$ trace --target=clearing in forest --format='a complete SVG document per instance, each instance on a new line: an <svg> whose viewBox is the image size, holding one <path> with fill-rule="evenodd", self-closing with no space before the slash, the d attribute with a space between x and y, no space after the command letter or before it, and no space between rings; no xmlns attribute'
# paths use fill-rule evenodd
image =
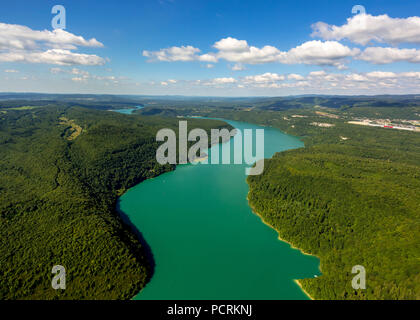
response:
<svg viewBox="0 0 420 320"><path fill-rule="evenodd" d="M77 138L81 133L83 129L78 125L76 124L74 120L70 120L65 117L61 117L59 118L60 122L60 125L64 125L68 126L65 131L65 133L70 130L70 134L67 138L67 140L71 141Z"/></svg>

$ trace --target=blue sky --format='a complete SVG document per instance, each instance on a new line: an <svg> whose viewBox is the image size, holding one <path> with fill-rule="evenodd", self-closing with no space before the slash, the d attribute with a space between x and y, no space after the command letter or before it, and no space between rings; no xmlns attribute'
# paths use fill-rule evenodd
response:
<svg viewBox="0 0 420 320"><path fill-rule="evenodd" d="M420 1L296 1L160 0L138 1L17 1L2 2L0 13L0 91L76 93L168 94L235 96L309 94L313 93L340 94L419 93L420 75ZM51 8L58 3L66 8L66 30L53 31ZM356 15L351 12L354 5L363 5L367 14Z"/></svg>

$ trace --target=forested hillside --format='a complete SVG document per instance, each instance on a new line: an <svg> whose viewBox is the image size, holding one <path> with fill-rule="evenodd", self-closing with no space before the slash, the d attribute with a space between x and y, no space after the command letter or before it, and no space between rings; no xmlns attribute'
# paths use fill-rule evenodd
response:
<svg viewBox="0 0 420 320"><path fill-rule="evenodd" d="M151 271L142 245L131 230L123 223L115 210L117 196L123 193L126 189L143 180L174 169L171 165L164 166L158 165L155 160L155 152L158 145L155 141L156 131L162 128L178 128L178 119L165 119L153 117L130 116L104 111L97 111L76 107L45 106L36 108L0 109L0 299L129 299L146 284ZM55 290L51 288L52 270L53 265L63 265L66 269L66 290ZM187 122L190 130L197 126L206 129L226 126L225 122L191 119Z"/></svg>
<svg viewBox="0 0 420 320"><path fill-rule="evenodd" d="M266 162L262 176L250 176L248 180L250 187L249 201L254 209L262 216L264 220L278 230L281 238L286 239L299 248L320 257L322 276L317 278L300 280L303 287L316 299L420 299L420 263L419 259L420 219L420 166L400 162L364 157L357 148L342 146L318 146L278 154ZM366 269L366 290L354 290L351 285L351 280L355 276L351 271L354 265L363 265Z"/></svg>

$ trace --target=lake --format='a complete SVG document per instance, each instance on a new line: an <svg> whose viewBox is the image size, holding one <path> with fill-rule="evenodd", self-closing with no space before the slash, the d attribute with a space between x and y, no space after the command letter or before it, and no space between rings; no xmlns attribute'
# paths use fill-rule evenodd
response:
<svg viewBox="0 0 420 320"><path fill-rule="evenodd" d="M130 189L119 200L119 207L128 217L141 233L150 248L154 258L155 267L153 276L147 286L133 299L309 299L293 280L320 275L318 258L303 254L286 243L279 240L277 232L262 222L260 218L251 211L247 200L248 186L246 182L245 165L213 165L200 163L177 166L176 170L145 181ZM302 147L303 143L298 138L287 135L273 128L264 127L242 122L226 121L237 129L265 129L265 158L271 157L275 152ZM227 148L227 144L213 146L210 151L215 148Z"/></svg>
<svg viewBox="0 0 420 320"><path fill-rule="evenodd" d="M109 110L112 111L117 112L123 114L131 114L136 110L142 109L145 106L135 106L132 108L121 109Z"/></svg>

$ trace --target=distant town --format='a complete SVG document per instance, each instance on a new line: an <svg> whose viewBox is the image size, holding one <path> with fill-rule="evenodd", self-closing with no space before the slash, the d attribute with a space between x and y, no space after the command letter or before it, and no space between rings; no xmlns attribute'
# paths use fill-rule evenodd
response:
<svg viewBox="0 0 420 320"><path fill-rule="evenodd" d="M411 120L393 119L395 120L387 119L376 119L362 118L358 118L352 121L348 121L348 123L352 124L370 126L387 128L392 129L412 131L420 132L420 120Z"/></svg>

